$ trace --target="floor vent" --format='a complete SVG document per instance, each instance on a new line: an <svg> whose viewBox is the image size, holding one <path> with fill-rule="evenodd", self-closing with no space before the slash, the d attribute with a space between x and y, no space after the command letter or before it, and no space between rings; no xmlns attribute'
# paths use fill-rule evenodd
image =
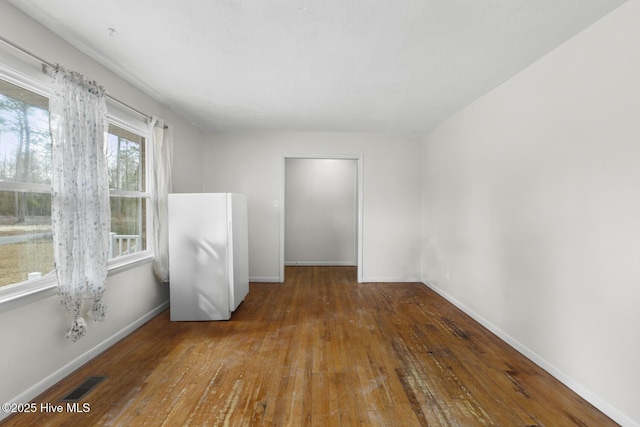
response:
<svg viewBox="0 0 640 427"><path fill-rule="evenodd" d="M93 376L85 380L81 385L64 397L61 401L66 402L73 402L81 400L84 397L100 383L108 377L104 376Z"/></svg>

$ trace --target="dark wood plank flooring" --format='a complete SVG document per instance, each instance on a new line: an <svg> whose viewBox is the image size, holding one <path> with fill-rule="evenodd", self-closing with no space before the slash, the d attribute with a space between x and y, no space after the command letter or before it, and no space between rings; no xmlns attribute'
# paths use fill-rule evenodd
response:
<svg viewBox="0 0 640 427"><path fill-rule="evenodd" d="M355 267L287 267L285 284L251 283L249 295L228 322L170 322L166 311L36 399L37 404L67 405L58 401L90 376L108 376L79 403L88 403L89 412L42 413L13 415L2 424L8 426L100 425L105 426L247 426L254 425L279 426L611 426L617 424L421 283L357 283Z"/></svg>

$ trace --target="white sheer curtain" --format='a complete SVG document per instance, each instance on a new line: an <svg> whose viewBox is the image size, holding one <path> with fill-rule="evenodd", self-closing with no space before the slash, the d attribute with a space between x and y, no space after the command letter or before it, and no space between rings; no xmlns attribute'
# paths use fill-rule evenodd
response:
<svg viewBox="0 0 640 427"><path fill-rule="evenodd" d="M75 318L66 336L75 342L86 333L86 323L83 317L84 300L91 300L93 304L87 315L97 321L105 320L106 307L102 301L106 281L110 226L109 183L105 152L107 123L105 93L102 87L78 73L68 71L58 66L54 72L53 92L50 101L50 123L52 142L52 216L54 256L58 281L58 291L63 307Z"/></svg>
<svg viewBox="0 0 640 427"><path fill-rule="evenodd" d="M169 282L168 221L168 195L171 191L171 185L172 179L171 175L173 152L173 139L171 127L165 125L163 120L154 117L149 121L150 152L153 157L153 166L150 179L150 188L153 218L152 248L155 254L153 266L155 275L160 282Z"/></svg>

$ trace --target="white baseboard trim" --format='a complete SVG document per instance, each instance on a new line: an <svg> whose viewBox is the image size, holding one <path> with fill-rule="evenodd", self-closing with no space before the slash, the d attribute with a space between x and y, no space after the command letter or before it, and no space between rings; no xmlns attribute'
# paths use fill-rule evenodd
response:
<svg viewBox="0 0 640 427"><path fill-rule="evenodd" d="M629 427L640 427L639 423L633 420L563 372L531 350L459 301L438 287L432 282L423 282L428 287L457 307L509 345L557 379L614 421L622 426Z"/></svg>
<svg viewBox="0 0 640 427"><path fill-rule="evenodd" d="M318 262L310 261L302 261L298 262L285 262L284 265L287 266L355 266L358 264L354 261L316 261Z"/></svg>
<svg viewBox="0 0 640 427"><path fill-rule="evenodd" d="M273 283L281 283L281 281L279 277L250 277L249 282Z"/></svg>
<svg viewBox="0 0 640 427"><path fill-rule="evenodd" d="M162 304L119 331L110 337L76 358L44 379L29 388L14 398L9 403L18 403L31 402L35 398L84 365L127 336L144 324L161 313L169 307L169 300ZM0 421L12 414L0 412Z"/></svg>
<svg viewBox="0 0 640 427"><path fill-rule="evenodd" d="M378 282L382 283L393 282L403 283L407 282L416 283L423 283L423 280L420 278L393 278L383 277L385 278L377 277L363 277L360 283L371 283ZM282 283L279 277L250 277L249 280L251 282L274 283ZM317 263L312 265L318 265Z"/></svg>
<svg viewBox="0 0 640 427"><path fill-rule="evenodd" d="M423 282L421 278L398 278L378 277L363 277L360 283L373 283L377 282L384 283L392 282L403 283L409 282L413 283L417 282L421 283Z"/></svg>

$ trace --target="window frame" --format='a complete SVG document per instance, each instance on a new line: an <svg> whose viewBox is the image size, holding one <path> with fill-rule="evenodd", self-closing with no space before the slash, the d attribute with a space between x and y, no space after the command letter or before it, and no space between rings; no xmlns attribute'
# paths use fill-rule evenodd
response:
<svg viewBox="0 0 640 427"><path fill-rule="evenodd" d="M145 174L145 191L130 191L110 190L109 197L142 197L146 198L145 220L147 241L146 248L142 251L110 259L108 263L108 276L152 262L154 255L148 240L153 230L153 217L150 188L150 173L153 169L150 142L150 137L147 123L140 118L131 115L119 108L116 103L107 100L107 119L109 123L136 134L144 138L145 150L144 162ZM43 277L14 283L0 287L0 313L22 306L57 293L57 282L55 274L48 274ZM51 80L42 72L29 65L4 54L0 50L0 78L10 83L50 99L51 91ZM43 184L2 182L0 190L33 192L38 193L50 193L51 188L50 184Z"/></svg>
<svg viewBox="0 0 640 427"><path fill-rule="evenodd" d="M149 238L153 229L152 227L153 215L152 211L153 207L151 202L152 196L148 190L150 187L150 173L152 165L152 160L150 154L150 139L148 129L145 123L143 130L141 121L137 127L129 120L123 119L108 112L107 116L109 123L114 125L120 128L138 135L144 138L144 163L143 170L145 171L144 182L144 187L145 191L132 191L116 190L110 189L109 197L137 198L142 197L146 198L145 221L146 227L145 232L147 240L144 250L132 254L109 259L108 264L108 268L119 266L123 263L122 259L125 259L124 264L127 264L126 259L136 259L138 254L144 257L153 257L149 242Z"/></svg>

